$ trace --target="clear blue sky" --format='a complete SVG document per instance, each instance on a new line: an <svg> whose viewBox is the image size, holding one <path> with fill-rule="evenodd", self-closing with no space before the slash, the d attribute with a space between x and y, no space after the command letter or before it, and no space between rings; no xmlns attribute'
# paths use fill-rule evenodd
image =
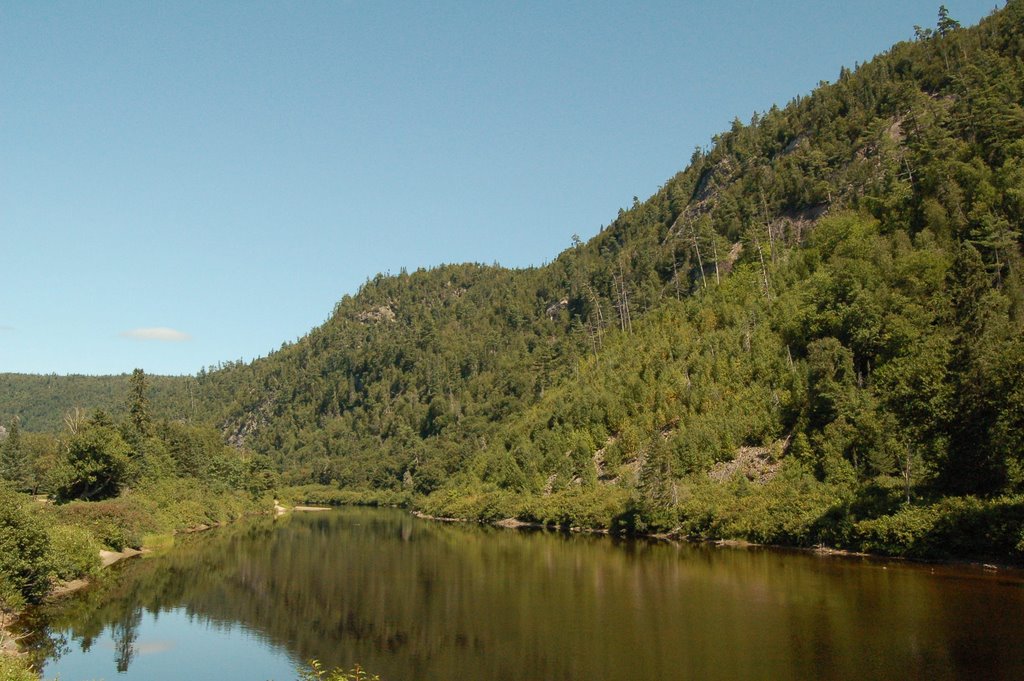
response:
<svg viewBox="0 0 1024 681"><path fill-rule="evenodd" d="M647 2L341 2L51 2L0 0L0 371L41 373L191 373L219 361L262 356L326 320L338 300L375 274L464 261L520 266L543 264L569 245L573 233L589 239L623 207L652 193L733 120L787 101L913 34L913 24L934 26L939 3L934 0ZM996 7L993 1L946 0L951 15L967 25Z"/></svg>

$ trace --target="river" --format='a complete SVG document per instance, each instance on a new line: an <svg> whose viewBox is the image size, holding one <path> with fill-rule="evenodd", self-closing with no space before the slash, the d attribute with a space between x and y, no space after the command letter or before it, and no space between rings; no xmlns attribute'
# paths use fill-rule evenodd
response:
<svg viewBox="0 0 1024 681"><path fill-rule="evenodd" d="M44 678L65 681L215 679L229 681L292 681L302 662L316 657L328 666L361 666L389 681L760 679L1024 679L1024 581L1018 571L908 564L757 548L734 548L440 523L417 519L397 509L346 508L331 512L258 519L183 538L161 555L132 559L107 570L92 586L38 613L47 635L38 644L45 661Z"/></svg>

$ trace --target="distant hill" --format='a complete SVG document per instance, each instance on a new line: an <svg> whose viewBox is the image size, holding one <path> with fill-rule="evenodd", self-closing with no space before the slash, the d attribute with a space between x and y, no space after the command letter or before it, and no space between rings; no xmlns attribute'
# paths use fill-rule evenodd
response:
<svg viewBox="0 0 1024 681"><path fill-rule="evenodd" d="M77 408L90 412L96 409L102 409L119 418L125 414L129 374L112 376L56 375L39 375L0 373L0 424L9 424L14 415L19 417L22 429L37 432L59 432L64 426L64 415ZM189 390L196 387L195 378L172 376L148 376L152 411L157 418L186 419L194 415Z"/></svg>

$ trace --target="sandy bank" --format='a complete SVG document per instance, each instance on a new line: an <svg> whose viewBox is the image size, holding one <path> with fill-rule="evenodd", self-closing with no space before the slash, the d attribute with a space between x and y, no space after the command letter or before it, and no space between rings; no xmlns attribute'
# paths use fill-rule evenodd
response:
<svg viewBox="0 0 1024 681"><path fill-rule="evenodd" d="M145 549L141 550L131 548L127 548L122 551L99 550L100 568L106 568L124 559L140 555L144 553ZM51 589L48 595L50 599L62 597L80 590L88 585L90 581L87 577L73 580L56 584Z"/></svg>
<svg viewBox="0 0 1024 681"><path fill-rule="evenodd" d="M320 506L297 505L290 508L282 505L278 500L274 500L274 512L276 516L280 516L290 512L320 512L332 510L332 507Z"/></svg>

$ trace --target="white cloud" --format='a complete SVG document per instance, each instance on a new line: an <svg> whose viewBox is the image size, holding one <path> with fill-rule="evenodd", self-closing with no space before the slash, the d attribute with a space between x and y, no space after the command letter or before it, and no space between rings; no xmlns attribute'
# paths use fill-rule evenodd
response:
<svg viewBox="0 0 1024 681"><path fill-rule="evenodd" d="M147 642L139 642L132 645L133 651L138 654L143 655L166 652L175 648L175 643L171 641L156 640ZM114 650L115 648L113 641L102 641L99 646L107 650Z"/></svg>
<svg viewBox="0 0 1024 681"><path fill-rule="evenodd" d="M175 646L174 641L153 641L149 642L136 643L133 647L136 652L143 655L166 652L172 650Z"/></svg>
<svg viewBox="0 0 1024 681"><path fill-rule="evenodd" d="M191 335L171 328L163 327L143 327L121 332L120 336L137 340L150 341L181 342L191 340Z"/></svg>

